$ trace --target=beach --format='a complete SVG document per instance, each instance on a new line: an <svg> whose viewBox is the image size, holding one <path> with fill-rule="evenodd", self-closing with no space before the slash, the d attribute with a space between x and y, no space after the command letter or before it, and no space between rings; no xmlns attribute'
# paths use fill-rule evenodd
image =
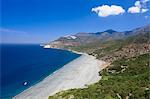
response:
<svg viewBox="0 0 150 99"><path fill-rule="evenodd" d="M56 93L61 91L64 90L75 88L83 88L90 84L95 83L101 79L98 72L103 69L109 64L103 61L99 60L98 60L93 56L88 55L86 54L82 54L81 56L75 59L69 63L64 66L60 69L56 71L52 74L47 77L40 82L36 84L19 94L12 98L15 99L48 99L48 96L53 95Z"/></svg>

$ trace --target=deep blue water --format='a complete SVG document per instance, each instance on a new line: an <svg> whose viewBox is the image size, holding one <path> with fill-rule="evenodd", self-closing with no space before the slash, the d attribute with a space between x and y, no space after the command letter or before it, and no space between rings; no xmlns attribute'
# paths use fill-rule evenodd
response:
<svg viewBox="0 0 150 99"><path fill-rule="evenodd" d="M76 58L80 56L80 55L68 51L53 49L45 49L38 45L1 45L1 75L0 77L1 81L0 85L1 83L0 89L1 87L1 94L0 99L9 99L14 96L33 85L37 83L43 79L47 76L51 74L55 71L59 69L64 65ZM26 86L22 84L25 82L29 82L28 83Z"/></svg>

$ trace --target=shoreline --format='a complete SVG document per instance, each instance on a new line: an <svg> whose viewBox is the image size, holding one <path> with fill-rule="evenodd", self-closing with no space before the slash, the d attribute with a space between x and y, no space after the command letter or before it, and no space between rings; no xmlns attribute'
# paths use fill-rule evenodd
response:
<svg viewBox="0 0 150 99"><path fill-rule="evenodd" d="M50 75L48 76L44 79L38 83L25 90L19 94L12 98L15 99L47 99L49 95L50 96L53 95L56 93L61 91L70 89L75 88L85 88L86 86L87 85L95 83L101 79L100 75L99 77L99 72L107 66L108 66L108 63L105 62L97 59L93 56L89 55L88 54L74 51L71 51L71 52L79 54L81 54L81 56L77 58L65 65L61 68Z"/></svg>

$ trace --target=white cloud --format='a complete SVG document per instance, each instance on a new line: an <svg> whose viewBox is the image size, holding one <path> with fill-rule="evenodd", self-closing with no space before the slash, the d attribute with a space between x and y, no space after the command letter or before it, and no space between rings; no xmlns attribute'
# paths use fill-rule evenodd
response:
<svg viewBox="0 0 150 99"><path fill-rule="evenodd" d="M150 0L140 0L139 2L139 0L135 2L134 6L133 6L129 8L128 9L128 13L144 13L148 11L149 9L147 7L147 2L149 2Z"/></svg>
<svg viewBox="0 0 150 99"><path fill-rule="evenodd" d="M141 9L141 12L144 13L148 11L150 9Z"/></svg>
<svg viewBox="0 0 150 99"><path fill-rule="evenodd" d="M140 8L135 6L136 7L131 7L128 9L128 13L140 13Z"/></svg>
<svg viewBox="0 0 150 99"><path fill-rule="evenodd" d="M92 11L98 14L98 16L102 17L106 17L112 15L117 15L125 13L125 11L121 6L113 5L109 6L107 5L103 5L101 6L97 6L99 7L92 8Z"/></svg>
<svg viewBox="0 0 150 99"><path fill-rule="evenodd" d="M141 8L141 4L140 1L136 1L135 4L136 7Z"/></svg>

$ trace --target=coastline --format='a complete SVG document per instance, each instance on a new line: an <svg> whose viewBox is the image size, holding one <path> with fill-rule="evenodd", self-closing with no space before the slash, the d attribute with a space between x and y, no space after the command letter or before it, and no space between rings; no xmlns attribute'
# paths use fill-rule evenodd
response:
<svg viewBox="0 0 150 99"><path fill-rule="evenodd" d="M46 99L49 97L47 96L53 95L56 93L61 91L64 90L75 88L85 88L86 86L87 85L95 83L101 79L100 75L99 77L99 72L107 66L108 66L108 63L105 62L97 59L93 56L89 55L88 54L74 51L72 51L73 53L82 54L81 56L76 59L65 65L60 69L56 71L52 74L47 77L43 80L35 85L32 86L26 90L12 98L15 99Z"/></svg>

